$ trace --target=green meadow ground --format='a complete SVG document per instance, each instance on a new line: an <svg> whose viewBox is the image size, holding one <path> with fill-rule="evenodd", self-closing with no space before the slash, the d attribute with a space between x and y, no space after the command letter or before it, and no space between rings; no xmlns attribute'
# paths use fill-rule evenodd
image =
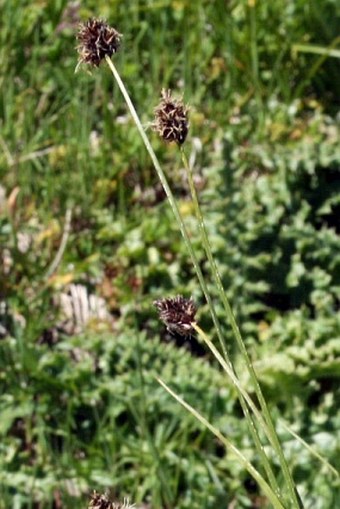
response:
<svg viewBox="0 0 340 509"><path fill-rule="evenodd" d="M114 80L105 63L91 74L84 70L74 73L77 62L75 34L79 22L91 16L102 17L124 34L121 50L114 59L174 191L212 294L216 295L204 256L178 148L163 144L149 128L162 87L170 88L190 105L190 131L184 148L193 165L213 252L271 411L305 509L336 509L339 485L335 474L289 434L282 424L288 425L335 467L339 467L339 428L340 326L338 314L340 281L339 190L340 5L334 0L216 0L82 1L0 0L0 509L79 509L87 507L89 492L110 490L119 500L127 496L141 507L191 509L269 508L257 486L230 454L159 386L154 377L160 376L213 422L261 470L235 391L197 340L186 341L170 336L158 320L153 300L177 294L192 295L199 305L198 322L213 335L209 312L165 196ZM244 385L249 383L222 308L215 299L233 360ZM277 457L272 458L273 466L280 481Z"/></svg>

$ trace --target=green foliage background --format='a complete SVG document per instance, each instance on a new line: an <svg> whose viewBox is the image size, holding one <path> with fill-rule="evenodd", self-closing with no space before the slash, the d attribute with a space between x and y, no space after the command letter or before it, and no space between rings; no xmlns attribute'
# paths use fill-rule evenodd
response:
<svg viewBox="0 0 340 509"><path fill-rule="evenodd" d="M122 49L114 58L147 129L162 87L170 87L190 104L191 127L185 150L195 161L196 178L212 245L228 293L273 412L281 438L306 508L329 509L338 506L337 486L331 473L285 431L280 422L284 421L334 465L338 462L340 346L339 301L339 90L338 60L331 57L294 51L294 44L312 44L322 49L338 47L339 5L335 0L243 1L84 1L79 6L62 1L1 0L0 28L0 389L0 508L86 508L88 492L108 488L118 497L128 496L137 503L182 508L266 507L251 480L203 429L162 391L154 377L159 375L216 424L256 463L256 456L234 393L209 356L202 357L200 345L193 339L190 349L171 339L158 323L152 303L157 297L191 293L201 305L198 318L207 331L212 331L207 310L181 239L150 163L107 67L73 74L77 59L74 35L79 19L102 16L124 34ZM115 324L91 323L83 333L65 334L56 300L73 282L104 298ZM208 273L177 148L164 145L151 133L152 142L172 184L204 269ZM56 276L46 279L47 270L59 248L68 207L73 211L68 244ZM241 377L244 371L226 323L225 330Z"/></svg>

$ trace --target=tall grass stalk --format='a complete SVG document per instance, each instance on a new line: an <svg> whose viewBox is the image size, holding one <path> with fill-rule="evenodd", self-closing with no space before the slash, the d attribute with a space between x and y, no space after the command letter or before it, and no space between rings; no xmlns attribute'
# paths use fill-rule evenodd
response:
<svg viewBox="0 0 340 509"><path fill-rule="evenodd" d="M199 202L197 193L194 182L192 169L189 163L183 148L181 147L182 160L187 174L191 194L200 231L202 243L209 262L214 282L218 290L226 315L231 327L238 346L248 371L265 420L267 425L268 437L274 449L278 456L287 487L287 489L295 508L300 509L301 503L296 492L294 483L271 417L269 410L253 366L245 345L242 336L223 286L220 274L212 252L206 229L203 214Z"/></svg>
<svg viewBox="0 0 340 509"><path fill-rule="evenodd" d="M192 324L193 328L208 347L233 383L235 387L244 413L247 418L251 419L251 424L250 428L256 447L269 480L270 484L281 499L282 495L269 461L261 442L256 426L251 415L249 415L248 408L252 411L262 429L265 433L267 437L270 437L270 432L265 421L250 396L242 386L239 379L238 379L232 366L227 363L203 330L196 324Z"/></svg>
<svg viewBox="0 0 340 509"><path fill-rule="evenodd" d="M268 434L268 430L266 422L265 422L261 413L256 406L252 399L247 392L243 387L235 372L231 366L225 361L213 343L209 338L205 332L197 323L193 323L192 326L199 336L207 346L213 354L216 359L227 374L231 380L237 390L241 395L243 399L247 404L252 411L258 422L262 427L266 434Z"/></svg>
<svg viewBox="0 0 340 509"><path fill-rule="evenodd" d="M119 87L129 109L138 131L143 141L152 161L165 192L179 227L193 264L203 292L207 301L226 361L231 365L220 325L205 281L183 220L169 184L140 121L139 117L132 102L124 84L115 66L110 58L106 55L105 59ZM247 359L247 366L251 375L260 404L265 416L271 435L270 437L278 454L283 472L286 480L291 499L295 509L299 509L300 505L296 497L294 485L273 425L253 368L243 342L237 325L229 304L227 300L217 271L216 264L208 260L219 281L219 290L221 289L224 296L223 302L228 311L227 315L237 340L242 343L241 352L242 354L246 353ZM256 437L255 442L261 456L269 478L273 484L273 489L278 490L277 483L271 470L268 460L263 458L265 454L259 438L257 429L245 405L241 405L246 409L245 415L249 424L253 436ZM202 220L199 226L205 230L202 215Z"/></svg>

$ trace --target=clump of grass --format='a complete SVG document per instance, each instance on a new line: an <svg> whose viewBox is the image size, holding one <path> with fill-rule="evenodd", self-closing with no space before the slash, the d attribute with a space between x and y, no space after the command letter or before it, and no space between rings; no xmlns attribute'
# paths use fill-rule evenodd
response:
<svg viewBox="0 0 340 509"><path fill-rule="evenodd" d="M116 52L121 35L102 21L91 20L81 26L78 37L79 64L84 63L96 67L105 59L122 93L140 135L149 154L169 202L189 253L201 287L209 307L223 355L223 357L194 321L196 310L193 301L180 297L156 301L156 306L170 331L175 331L185 335L195 330L203 339L235 385L241 405L264 470L264 474L257 470L232 443L195 409L184 401L160 380L164 388L188 410L222 442L228 450L232 451L257 482L274 507L281 509L290 507L300 509L302 504L298 495L269 411L254 369L222 284L221 279L211 249L194 183L192 172L184 151L183 146L188 133L188 110L180 100L173 98L170 91L162 90L162 100L155 110L155 119L153 126L165 142L176 142L180 149L183 162L186 169L202 242L209 264L212 276L225 312L225 316L233 332L235 340L250 376L258 402L253 401L240 383L229 356L226 344L205 277L204 277L182 216L165 174L156 156L125 86L111 58L112 54ZM279 485L260 436L259 426L261 426L266 438L278 457L284 480L284 486Z"/></svg>

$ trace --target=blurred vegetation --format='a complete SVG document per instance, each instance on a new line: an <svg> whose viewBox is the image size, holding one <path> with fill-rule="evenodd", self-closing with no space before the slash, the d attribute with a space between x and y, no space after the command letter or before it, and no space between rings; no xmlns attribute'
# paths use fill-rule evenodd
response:
<svg viewBox="0 0 340 509"><path fill-rule="evenodd" d="M340 350L339 295L340 281L339 202L339 61L327 55L327 50L339 48L340 5L336 0L242 1L89 1L1 0L0 52L0 509L86 508L88 492L110 488L117 496L155 507L199 508L266 507L255 485L219 445L159 387L154 377L159 375L204 414L209 416L256 463L256 456L233 391L197 341L186 342L170 337L158 322L152 301L162 296L191 293L200 304L199 320L208 331L212 326L186 252L157 179L107 67L92 72L73 74L77 62L75 35L79 21L94 15L104 18L124 34L122 49L114 58L147 129L162 87L170 87L191 105L191 130L185 149L195 166L196 179L216 259L277 424L293 473L306 508L329 509L337 506L337 487L333 476L279 425L283 420L334 465L339 464L339 403ZM171 182L205 270L205 263L177 148L163 145L152 135L152 140ZM50 270L64 237L67 242L56 270ZM317 47L321 52L298 51L297 44ZM235 353L241 376L244 370Z"/></svg>

